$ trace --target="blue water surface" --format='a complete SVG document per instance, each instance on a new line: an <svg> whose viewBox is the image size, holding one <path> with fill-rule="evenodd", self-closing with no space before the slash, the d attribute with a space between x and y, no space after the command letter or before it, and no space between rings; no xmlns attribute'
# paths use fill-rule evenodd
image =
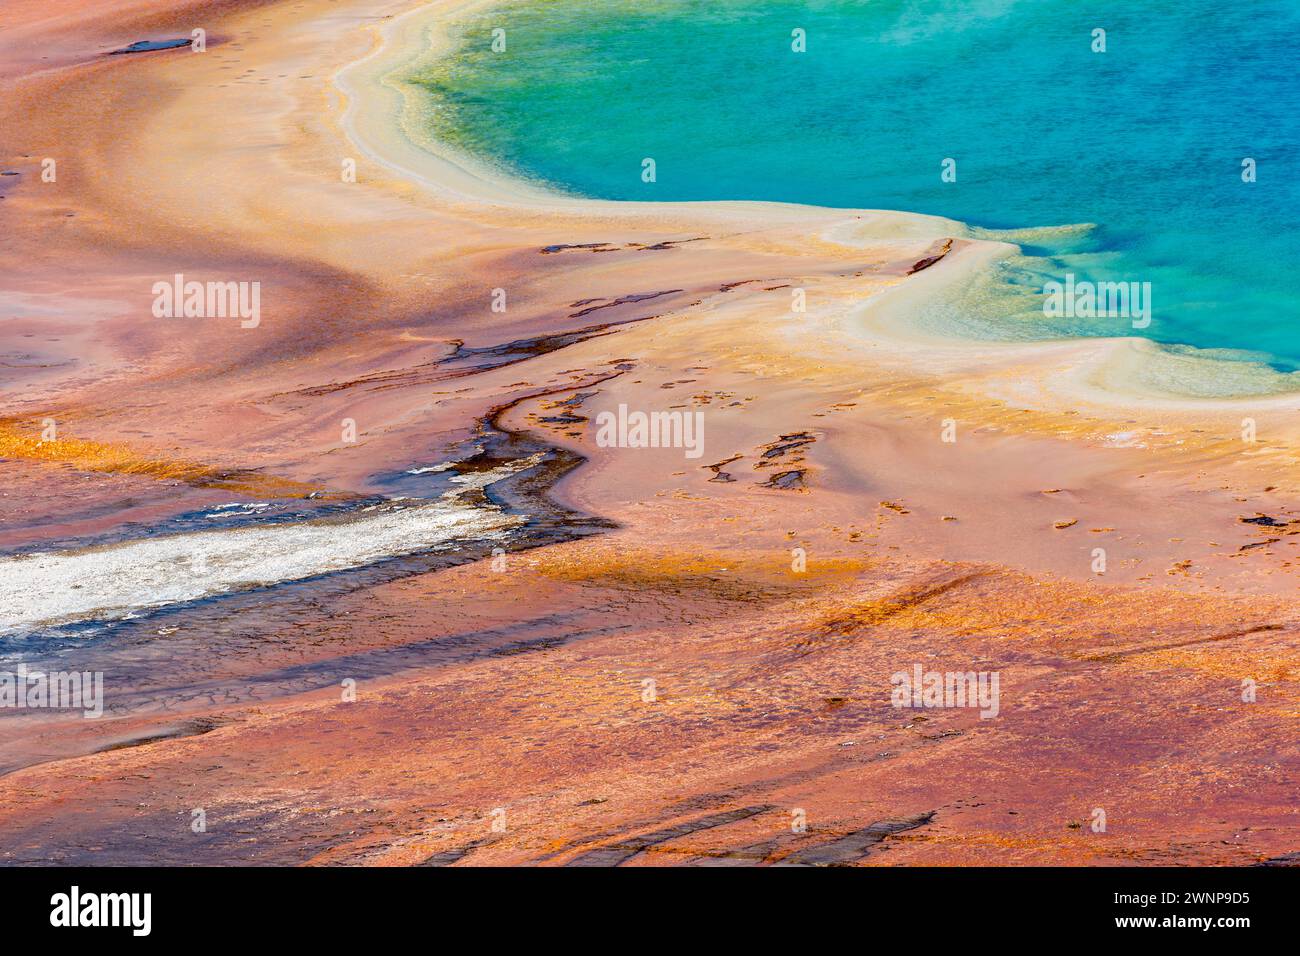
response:
<svg viewBox="0 0 1300 956"><path fill-rule="evenodd" d="M1065 275L1152 283L1153 322L1135 331L1128 319L1048 320L1025 294L994 309L981 331L1004 336L1133 335L1205 348L1248 350L1283 372L1300 368L1300 282L1293 243L1299 202L1300 99L1295 71L1300 1L1103 3L1084 0L881 0L799 3L776 0L683 0L666 4L615 0L530 1L502 5L458 27L456 53L417 74L433 105L428 118L437 134L530 178L579 194L610 199L701 200L752 199L933 213L992 230L1088 224L1093 228L1028 233L1024 259L1012 261L1001 280L1024 291ZM657 182L641 181L644 157L655 158ZM942 162L956 160L957 182L941 181ZM1242 182L1244 158L1257 164L1257 182ZM505 30L506 50L492 51L492 30ZM806 33L806 53L792 50L794 29ZM1105 52L1094 52L1096 29L1105 30Z"/></svg>

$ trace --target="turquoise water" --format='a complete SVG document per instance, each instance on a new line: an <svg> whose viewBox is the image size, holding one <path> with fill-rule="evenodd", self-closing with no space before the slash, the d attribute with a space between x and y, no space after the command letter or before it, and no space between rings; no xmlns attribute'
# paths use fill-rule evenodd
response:
<svg viewBox="0 0 1300 956"><path fill-rule="evenodd" d="M1011 260L947 320L989 336L1140 335L1162 342L1225 350L1219 357L1264 360L1281 372L1300 369L1300 282L1293 240L1300 203L1296 159L1300 138L1300 87L1291 57L1300 29L1298 0L1265 0L1241 6L1198 0L1126 4L1040 0L956 0L847 2L536 0L502 6L459 27L457 52L417 77L438 106L429 114L438 134L523 175L564 190L600 198L674 200L761 199L846 207L891 208L949 216L985 230L1018 230L1025 255ZM1151 282L1151 327L1136 331L1128 318L1048 319L1041 313L1043 282L1070 272L1083 278ZM951 156L957 163L957 182L941 182L941 162ZM1242 158L1256 159L1258 181L1242 183ZM657 182L642 182L642 158L656 159ZM491 30L506 29L506 52L491 51ZM807 52L792 52L791 30L806 30ZM1106 53L1091 50L1096 27L1106 29Z"/></svg>

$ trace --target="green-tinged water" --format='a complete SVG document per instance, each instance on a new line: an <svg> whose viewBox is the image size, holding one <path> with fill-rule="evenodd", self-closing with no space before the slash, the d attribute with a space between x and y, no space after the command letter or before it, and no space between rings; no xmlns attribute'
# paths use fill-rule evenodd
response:
<svg viewBox="0 0 1300 956"><path fill-rule="evenodd" d="M414 78L430 94L428 119L437 135L523 175L566 191L610 199L695 200L752 199L915 211L947 216L1020 242L1024 250L962 296L917 319L982 336L1136 335L1175 345L1213 349L1215 357L1268 363L1272 368L1224 370L1223 380L1181 384L1206 394L1282 388L1300 363L1300 285L1292 243L1299 196L1300 101L1292 56L1300 25L1300 3L1272 0L1234 7L1202 0L1129 4L1040 0L959 0L840 2L567 0L504 4L459 26L456 51ZM1044 315L1044 285L1067 278L1121 281L1149 294L1150 315ZM1256 161L1256 182L1242 181L1245 158ZM643 159L655 161L655 182L643 181ZM955 182L943 181L945 159L955 160ZM493 29L504 30L505 50L493 50ZM1093 52L1098 28L1105 30L1105 52ZM804 31L806 50L796 53L796 30ZM1215 363L1194 374L1214 377Z"/></svg>

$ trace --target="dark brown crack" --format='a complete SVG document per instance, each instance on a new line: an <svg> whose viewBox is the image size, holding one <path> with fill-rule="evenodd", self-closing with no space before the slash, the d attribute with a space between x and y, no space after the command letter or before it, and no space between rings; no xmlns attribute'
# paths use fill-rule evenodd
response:
<svg viewBox="0 0 1300 956"><path fill-rule="evenodd" d="M924 826L933 820L936 811L930 811L913 817L882 820L830 842L796 851L772 865L775 866L842 866L851 865L869 855L871 848L894 835Z"/></svg>
<svg viewBox="0 0 1300 956"><path fill-rule="evenodd" d="M363 386L373 391L430 384L451 379L470 376L516 364L595 338L613 334L623 326L659 318L660 313L594 325L572 331L516 340L492 346L466 347L462 341L452 340L454 351L440 359L406 368L373 373L350 380L292 390L278 394L318 396Z"/></svg>
<svg viewBox="0 0 1300 956"><path fill-rule="evenodd" d="M927 257L920 260L913 264L906 274L910 276L930 267L943 259L951 250L954 240L950 238L945 240L938 254Z"/></svg>
<svg viewBox="0 0 1300 956"><path fill-rule="evenodd" d="M569 315L570 318L578 318L598 310L644 301L683 292L682 288L641 294L632 294L616 298L601 304L589 305ZM600 300L586 300L582 304L595 302Z"/></svg>
<svg viewBox="0 0 1300 956"><path fill-rule="evenodd" d="M618 866L648 849L681 837L722 826L772 810L772 805L762 804L713 814L687 822L629 838L584 852L570 860L564 865L585 867L602 866Z"/></svg>
<svg viewBox="0 0 1300 956"><path fill-rule="evenodd" d="M200 716L182 722L170 728L162 730L155 730L147 734L128 738L110 743L97 748L91 753L102 753L150 745L162 741L202 735L209 733L228 721L205 716Z"/></svg>
<svg viewBox="0 0 1300 956"><path fill-rule="evenodd" d="M763 461L780 457L793 450L815 442L816 438L805 431L780 436L779 440L764 446L760 457ZM754 467L761 467L761 462Z"/></svg>
<svg viewBox="0 0 1300 956"><path fill-rule="evenodd" d="M1267 515L1258 512L1254 517L1239 517L1238 522L1269 527L1284 527L1292 523L1291 521L1282 521Z"/></svg>
<svg viewBox="0 0 1300 956"><path fill-rule="evenodd" d="M714 471L714 476L708 480L719 482L732 482L735 480L733 476L722 470L725 465L745 457L739 453L717 463L704 466L702 467Z"/></svg>
<svg viewBox="0 0 1300 956"><path fill-rule="evenodd" d="M147 40L136 41L121 49L110 51L107 55L112 56L116 55L131 54L183 48L191 46L193 42L192 38L179 38L175 39L155 41Z"/></svg>
<svg viewBox="0 0 1300 956"><path fill-rule="evenodd" d="M1262 547L1266 547L1281 540L1280 538L1269 538L1264 540L1243 545L1238 549L1238 553Z"/></svg>
<svg viewBox="0 0 1300 956"><path fill-rule="evenodd" d="M815 442L816 438L808 430L779 435L778 439L760 447L759 460L753 465L754 469L779 468L761 486L782 490L793 490L800 491L806 489L805 477L807 469L795 467L805 461L800 449Z"/></svg>
<svg viewBox="0 0 1300 956"><path fill-rule="evenodd" d="M802 490L806 488L804 480L805 470L795 469L772 474L761 486L765 487L784 490Z"/></svg>
<svg viewBox="0 0 1300 956"><path fill-rule="evenodd" d="M548 255L572 251L585 251L591 253L613 252L622 250L637 251L660 251L672 249L681 244L706 240L708 236L698 236L693 238L673 240L666 240L650 244L632 242L619 246L606 242L599 242L572 244L554 244L543 247L539 250L539 254Z"/></svg>
<svg viewBox="0 0 1300 956"><path fill-rule="evenodd" d="M694 237L694 238L675 240L668 240L648 245L644 245L637 243L629 243L628 248L636 249L639 251L660 251L672 249L681 244L706 240L707 236Z"/></svg>
<svg viewBox="0 0 1300 956"><path fill-rule="evenodd" d="M203 735L230 721L201 715L164 728L155 728L149 732L121 738L92 749L43 758L21 760L0 767L0 777L30 767L78 758L88 753L101 753L146 746L167 740Z"/></svg>
<svg viewBox="0 0 1300 956"><path fill-rule="evenodd" d="M436 853L414 865L420 867L441 867L453 865L477 849L495 841L486 839L471 842L464 846Z"/></svg>
<svg viewBox="0 0 1300 956"><path fill-rule="evenodd" d="M617 251L617 247L613 246L606 242L597 242L595 243L571 244L558 244L546 246L539 250L541 254L554 254L574 250L583 250L591 252L600 252Z"/></svg>
<svg viewBox="0 0 1300 956"><path fill-rule="evenodd" d="M895 596L891 596L879 601L872 601L828 619L823 626L823 632L838 633L879 624L903 612L914 608L961 586L987 576L990 572L982 570L963 574L941 581L927 583L912 587Z"/></svg>
<svg viewBox="0 0 1300 956"><path fill-rule="evenodd" d="M771 840L728 851L704 852L695 854L697 858L684 865L695 867L729 867L758 866L768 859L779 847L779 841Z"/></svg>
<svg viewBox="0 0 1300 956"><path fill-rule="evenodd" d="M1281 624L1266 624L1230 632L1182 641L1155 645L1149 645L1080 658L1080 660L1095 662L1113 662L1127 657L1196 645L1234 639L1258 633L1285 630L1285 626Z"/></svg>

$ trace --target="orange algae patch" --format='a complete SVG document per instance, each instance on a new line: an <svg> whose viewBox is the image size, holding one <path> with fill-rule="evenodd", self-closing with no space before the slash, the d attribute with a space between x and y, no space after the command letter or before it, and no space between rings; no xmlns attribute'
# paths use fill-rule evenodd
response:
<svg viewBox="0 0 1300 956"><path fill-rule="evenodd" d="M218 488L265 497L288 498L304 498L310 495L327 498L351 497L346 494L325 492L317 487L248 470L221 469L188 460L149 457L120 444L111 444L76 438L43 439L38 429L20 429L14 420L0 421L0 457L69 465L79 470L133 475L180 482L198 487Z"/></svg>
<svg viewBox="0 0 1300 956"><path fill-rule="evenodd" d="M538 554L532 567L549 578L577 584L677 591L705 592L724 599L776 598L798 593L804 585L826 584L854 577L870 568L872 563L862 559L846 558L808 559L806 572L792 573L790 551L776 549L768 555L709 552L690 554L678 554L587 546L583 547L549 549Z"/></svg>
<svg viewBox="0 0 1300 956"><path fill-rule="evenodd" d="M912 580L877 597L846 602L821 615L813 624L826 636L880 627L898 630L935 630L963 636L1011 640L1080 662L1122 664L1146 671L1157 654L1168 665L1209 672L1216 643L1260 649L1262 665L1272 659L1272 647L1285 654L1295 642L1294 624L1276 623L1288 616L1283 604L1257 601L1230 601L1207 595L1090 585L1063 580L1039 580L1017 572L959 565Z"/></svg>
<svg viewBox="0 0 1300 956"><path fill-rule="evenodd" d="M1283 703L1294 705L1300 703L1300 667L1296 666L1296 631L1283 627L1261 628L1207 635L1204 639L1172 647L1156 647L1144 652L1135 652L1113 662L1118 667L1131 670L1171 672L1181 670L1224 681L1229 685L1239 685L1243 678L1250 678L1267 691L1260 690L1260 699L1274 704Z"/></svg>
<svg viewBox="0 0 1300 956"><path fill-rule="evenodd" d="M817 625L826 632L841 632L877 625L893 618L910 614L923 604L986 576L989 572L982 570L970 571L958 571L955 575L943 576L921 583L912 585L879 598L857 601L822 617Z"/></svg>

